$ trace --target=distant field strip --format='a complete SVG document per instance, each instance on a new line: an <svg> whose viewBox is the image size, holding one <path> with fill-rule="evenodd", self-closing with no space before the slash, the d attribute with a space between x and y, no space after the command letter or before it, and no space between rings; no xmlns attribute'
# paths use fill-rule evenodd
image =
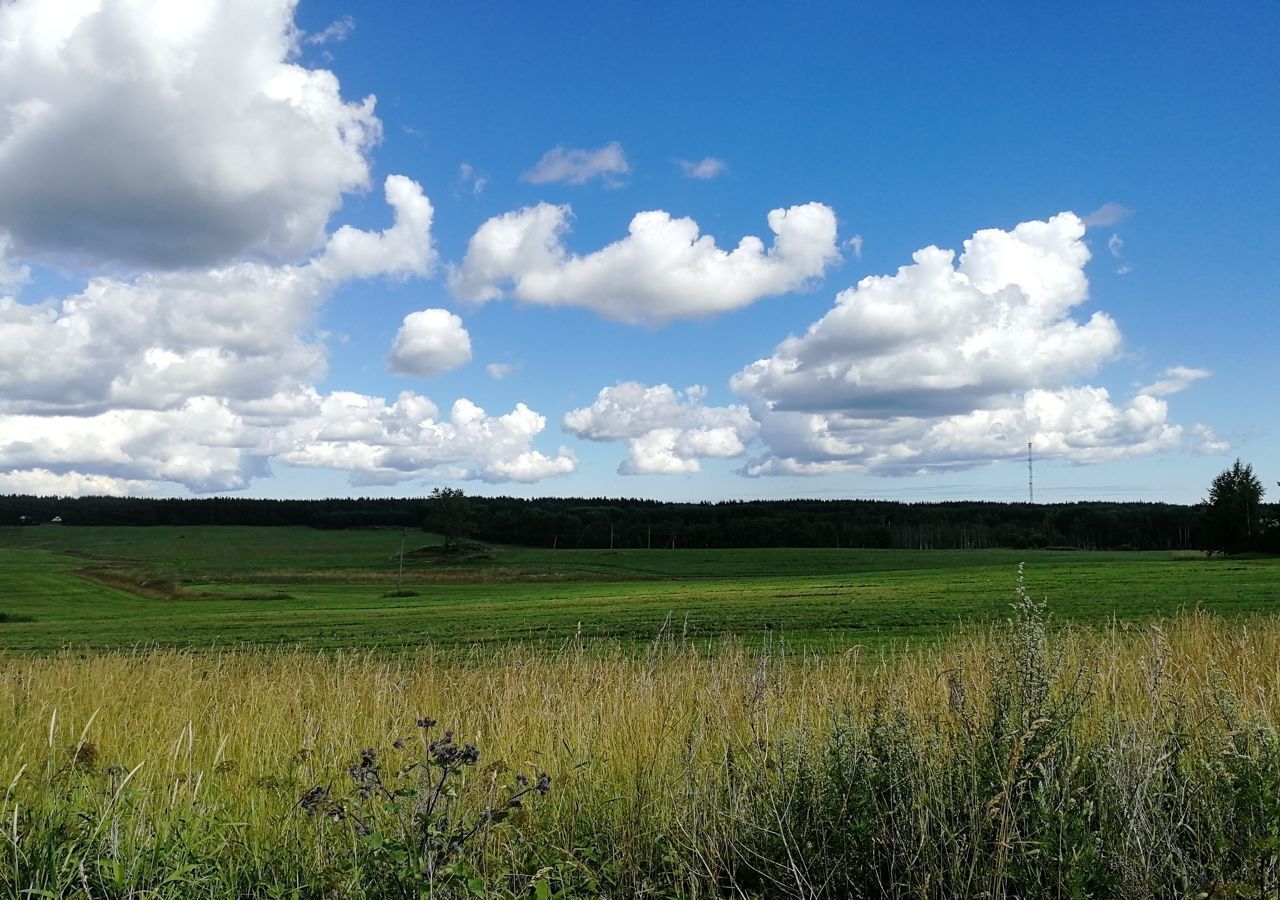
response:
<svg viewBox="0 0 1280 900"><path fill-rule="evenodd" d="M62 648L109 649L135 646L223 647L245 643L319 648L372 647L397 650L429 645L443 648L588 638L635 646L673 629L689 640L714 644L729 636L752 642L779 635L795 646L823 650L937 639L956 625L1005 619L1017 563L1026 560L1028 588L1036 595L1052 597L1055 617L1082 622L1167 616L1199 607L1225 616L1280 609L1280 560L1175 559L1170 553L1083 553L1019 551L734 550L726 551L542 551L500 548L457 561L415 551L432 540L421 533L408 533L404 574L399 570L400 533L392 531L329 532L297 528L39 528L0 530L0 649L46 653Z"/></svg>

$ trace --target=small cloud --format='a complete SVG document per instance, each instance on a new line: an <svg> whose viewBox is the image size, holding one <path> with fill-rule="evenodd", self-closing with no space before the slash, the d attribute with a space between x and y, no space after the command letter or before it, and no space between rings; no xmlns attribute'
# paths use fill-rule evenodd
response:
<svg viewBox="0 0 1280 900"><path fill-rule="evenodd" d="M1196 381L1211 376L1212 373L1208 370L1179 366L1173 366L1162 371L1160 380L1139 389L1139 393L1151 396L1160 397L1183 391Z"/></svg>
<svg viewBox="0 0 1280 900"><path fill-rule="evenodd" d="M397 335L388 361L390 370L398 374L422 377L433 377L458 367L471 360L472 356L470 337L459 316L442 309L427 309L407 315Z"/></svg>
<svg viewBox="0 0 1280 900"><path fill-rule="evenodd" d="M488 181L487 177L478 174L474 167L468 163L464 162L459 166L458 180L461 185L469 187L474 195L479 196L486 186Z"/></svg>
<svg viewBox="0 0 1280 900"><path fill-rule="evenodd" d="M681 391L664 384L650 386L636 382L623 382L601 390L592 405L571 411L565 415L561 426L568 432L586 440L608 442L625 440L629 451L617 470L622 475L687 475L701 471L701 459L727 459L742 456L759 429L745 404L717 407L703 405L707 392L705 387L693 386Z"/></svg>
<svg viewBox="0 0 1280 900"><path fill-rule="evenodd" d="M320 32L309 35L305 38L305 43L312 45L323 45L331 43L341 43L347 39L355 27L354 19L349 15L345 15L332 22Z"/></svg>
<svg viewBox="0 0 1280 900"><path fill-rule="evenodd" d="M1083 216L1082 220L1087 227L1105 227L1114 225L1127 218L1133 214L1133 210L1121 204L1109 201L1093 211Z"/></svg>
<svg viewBox="0 0 1280 900"><path fill-rule="evenodd" d="M621 183L619 177L630 172L621 143L614 141L596 150L570 149L558 146L547 152L535 166L521 175L521 180L533 184L543 184L559 182L577 185L599 178L609 186L617 186Z"/></svg>
<svg viewBox="0 0 1280 900"><path fill-rule="evenodd" d="M514 372L518 367L517 365L508 363L490 363L485 366L486 373L492 378L496 380L502 380Z"/></svg>
<svg viewBox="0 0 1280 900"><path fill-rule="evenodd" d="M1230 449L1230 444L1220 439L1210 427L1202 424L1196 424L1189 429L1191 434L1195 439L1193 447L1195 452L1211 455L1225 453Z"/></svg>
<svg viewBox="0 0 1280 900"><path fill-rule="evenodd" d="M857 260L862 258L863 243L864 239L860 234L855 234L844 242L844 246L850 249Z"/></svg>
<svg viewBox="0 0 1280 900"><path fill-rule="evenodd" d="M1132 271L1132 267L1128 262L1124 260L1123 252L1125 244L1124 240L1117 234L1112 234L1107 243L1108 250L1114 258L1122 262L1116 270L1116 274L1121 275L1127 275Z"/></svg>
<svg viewBox="0 0 1280 900"><path fill-rule="evenodd" d="M686 177L701 180L708 180L713 179L727 172L727 165L723 160L709 156L695 162L683 159L676 159L677 163Z"/></svg>

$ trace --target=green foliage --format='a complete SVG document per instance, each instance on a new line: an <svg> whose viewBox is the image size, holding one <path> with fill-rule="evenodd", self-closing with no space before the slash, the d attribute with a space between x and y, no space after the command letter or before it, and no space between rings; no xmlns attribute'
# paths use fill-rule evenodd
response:
<svg viewBox="0 0 1280 900"><path fill-rule="evenodd" d="M1237 458L1232 466L1213 479L1205 502L1209 511L1208 521L1214 548L1229 553L1235 553L1249 549L1255 544L1261 530L1261 503L1264 491L1261 481L1255 474L1250 464L1244 464Z"/></svg>
<svg viewBox="0 0 1280 900"><path fill-rule="evenodd" d="M434 898L486 896L486 882L468 862L464 853L475 843L523 809L528 795L545 795L550 789L550 776L540 772L532 781L522 773L515 773L506 787L483 809L469 812L463 801L469 769L476 767L480 752L474 744L457 745L450 731L429 742L425 736L436 724L435 720L420 717L415 724L423 735L416 752L402 753L400 761L390 769L379 751L367 747L347 772L356 787L350 798L338 798L324 785L315 785L302 796L298 806L322 827L324 819L349 826L355 839L356 856L364 890L376 896L414 898L426 894ZM412 742L397 738L393 751L404 751Z"/></svg>
<svg viewBox="0 0 1280 900"><path fill-rule="evenodd" d="M1159 503L1084 502L1051 504L974 502L914 503L874 500L776 500L687 503L615 498L551 498L470 497L471 534L487 542L550 549L692 549L784 547L898 549L968 549L1054 547L1085 549L1207 549L1202 507ZM273 500L219 497L212 498L40 497L0 494L0 525L18 523L24 515L31 522L47 522L56 515L74 527L105 525L160 526L307 526L321 530L419 527L427 514L427 498L335 498L320 500Z"/></svg>
<svg viewBox="0 0 1280 900"><path fill-rule="evenodd" d="M1280 887L1280 734L1272 723L1242 717L1231 689L1219 687L1223 730L1206 735L1206 721L1188 722L1162 674L1166 651L1158 628L1151 633L1148 706L1133 721L1117 715L1100 724L1083 713L1098 684L1092 670L1067 666L1054 652L1043 605L1031 600L1020 582L1014 616L984 677L974 680L959 668L947 671L948 708L930 713L902 691L891 693L869 719L852 711L841 713L820 746L793 745L774 752L779 780L757 784L730 831L735 837L725 878L742 895L836 898L898 896L965 897L1271 897Z"/></svg>
<svg viewBox="0 0 1280 900"><path fill-rule="evenodd" d="M443 537L445 554L450 552L461 538L467 535L472 525L471 502L460 488L436 487L427 498L428 512L425 523L426 529L438 533Z"/></svg>

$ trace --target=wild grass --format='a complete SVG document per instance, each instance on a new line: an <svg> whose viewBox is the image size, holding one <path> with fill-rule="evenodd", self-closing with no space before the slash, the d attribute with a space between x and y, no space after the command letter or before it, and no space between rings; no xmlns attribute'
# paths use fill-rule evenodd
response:
<svg viewBox="0 0 1280 900"><path fill-rule="evenodd" d="M1280 621L1264 616L1223 620L1200 612L1160 623L1087 629L1057 625L1020 585L1008 625L965 630L947 643L911 653L807 654L778 639L750 648L730 643L709 654L672 625L642 652L603 652L581 641L483 651L471 659L427 651L391 657L365 652L145 651L0 660L0 883L13 895L68 897L976 897L1276 897L1280 840ZM458 763L440 785L425 780L444 727L478 748L478 759ZM510 799L539 771L549 775L549 792ZM370 789L370 764L388 790Z"/></svg>

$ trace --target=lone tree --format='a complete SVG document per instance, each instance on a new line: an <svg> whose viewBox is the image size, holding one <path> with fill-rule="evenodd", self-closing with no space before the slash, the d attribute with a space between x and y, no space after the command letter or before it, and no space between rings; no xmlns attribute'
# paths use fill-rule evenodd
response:
<svg viewBox="0 0 1280 900"><path fill-rule="evenodd" d="M1216 549L1231 553L1247 549L1252 545L1259 525L1259 508L1264 492L1261 480L1254 474L1251 464L1243 464L1238 458L1232 466L1214 478L1205 502L1208 507L1208 522L1211 538Z"/></svg>
<svg viewBox="0 0 1280 900"><path fill-rule="evenodd" d="M424 526L428 530L438 532L443 538L443 550L446 554L455 548L457 540L466 535L471 525L471 512L469 500L461 489L442 487L437 487L428 496L428 513Z"/></svg>

